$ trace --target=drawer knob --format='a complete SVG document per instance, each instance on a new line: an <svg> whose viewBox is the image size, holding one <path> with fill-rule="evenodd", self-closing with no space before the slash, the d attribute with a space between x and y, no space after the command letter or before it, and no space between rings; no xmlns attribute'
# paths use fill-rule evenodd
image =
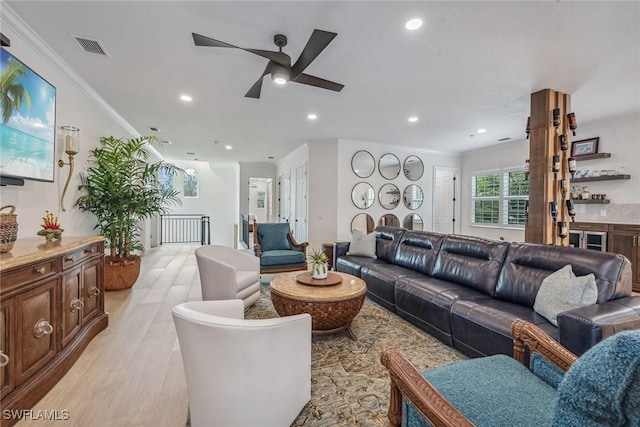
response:
<svg viewBox="0 0 640 427"><path fill-rule="evenodd" d="M65 261L68 262L73 262L74 260L74 258L69 256L70 257L65 257Z"/></svg>
<svg viewBox="0 0 640 427"><path fill-rule="evenodd" d="M36 338L40 338L46 335L50 335L53 331L53 328L49 321L45 319L39 319L41 320L37 321L34 327L33 331Z"/></svg>
<svg viewBox="0 0 640 427"><path fill-rule="evenodd" d="M96 296L100 294L100 291L95 284L88 289L88 296L91 297Z"/></svg>
<svg viewBox="0 0 640 427"><path fill-rule="evenodd" d="M89 248L88 248L84 250L84 253L93 253L93 249Z"/></svg>
<svg viewBox="0 0 640 427"><path fill-rule="evenodd" d="M35 269L34 268L35 273L41 274L45 274L46 270L47 269L43 266Z"/></svg>
<svg viewBox="0 0 640 427"><path fill-rule="evenodd" d="M0 351L0 367L2 367L6 366L9 362L9 357L2 351Z"/></svg>
<svg viewBox="0 0 640 427"><path fill-rule="evenodd" d="M73 298L70 304L70 308L71 312L74 312L76 310L80 310L84 305L83 301L82 301L78 298Z"/></svg>

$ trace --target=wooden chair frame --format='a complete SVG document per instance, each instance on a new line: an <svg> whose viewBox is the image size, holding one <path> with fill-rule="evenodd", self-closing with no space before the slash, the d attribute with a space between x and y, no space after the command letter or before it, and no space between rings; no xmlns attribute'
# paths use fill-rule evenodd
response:
<svg viewBox="0 0 640 427"><path fill-rule="evenodd" d="M276 268L274 269L260 267L260 273L263 274L279 273L295 271L307 270L306 253L307 248L309 244L308 242L298 243L292 233L291 229L288 230L288 237L293 250L294 247L305 255L304 265L297 267ZM257 257L261 257L262 253L261 247L259 239L259 232L258 234L259 225L256 220L254 223L254 239L256 243L254 245L254 252Z"/></svg>
<svg viewBox="0 0 640 427"><path fill-rule="evenodd" d="M403 357L399 351L387 348L382 351L381 362L389 370L391 385L390 403L388 413L389 427L399 427L402 422L402 396L406 398L434 427L470 427L475 425L462 414L437 391L408 360ZM566 372L573 363L577 360L577 356L566 349L553 339L541 329L530 323L517 318L511 325L511 333L514 339L514 359L524 364L526 352L530 354L535 351L543 355L562 370Z"/></svg>

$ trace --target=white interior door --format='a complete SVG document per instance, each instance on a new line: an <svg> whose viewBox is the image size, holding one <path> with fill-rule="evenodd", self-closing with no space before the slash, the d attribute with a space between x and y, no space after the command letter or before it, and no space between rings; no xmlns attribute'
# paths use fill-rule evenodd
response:
<svg viewBox="0 0 640 427"><path fill-rule="evenodd" d="M457 198L460 193L459 184L459 169L452 168L434 167L433 212L433 231L441 233L454 234L460 230L456 223L459 210L459 204Z"/></svg>
<svg viewBox="0 0 640 427"><path fill-rule="evenodd" d="M307 166L305 165L296 169L296 176L295 217L295 223L294 234L296 241L301 242L307 241Z"/></svg>
<svg viewBox="0 0 640 427"><path fill-rule="evenodd" d="M280 198L281 196L281 221L291 223L291 171L289 170L284 172L282 176L281 191Z"/></svg>

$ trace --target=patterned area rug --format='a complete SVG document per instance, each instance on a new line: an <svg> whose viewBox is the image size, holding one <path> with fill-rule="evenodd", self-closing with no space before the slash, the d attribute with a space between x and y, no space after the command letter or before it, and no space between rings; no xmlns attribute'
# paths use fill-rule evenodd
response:
<svg viewBox="0 0 640 427"><path fill-rule="evenodd" d="M312 399L305 407L292 426L332 427L337 426L385 426L389 424L386 417L389 401L389 379L387 371L379 360L382 349L388 347L399 349L420 371L439 367L467 357L366 298L362 309L352 324L352 330L359 341L353 341L344 333L312 338ZM245 312L245 318L252 319L278 317L271 302L269 286L261 286L261 299Z"/></svg>

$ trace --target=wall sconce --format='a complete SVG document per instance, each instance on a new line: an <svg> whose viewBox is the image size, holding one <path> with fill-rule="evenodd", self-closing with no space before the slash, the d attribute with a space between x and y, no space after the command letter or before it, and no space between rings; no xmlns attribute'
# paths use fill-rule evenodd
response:
<svg viewBox="0 0 640 427"><path fill-rule="evenodd" d="M74 157L79 151L79 128L72 126L62 126L63 133L64 147L69 159L69 163L65 163L62 159L58 161L58 166L62 168L66 165L70 165L69 173L61 198L61 208L63 212L67 212L64 206L64 198L73 172L74 164Z"/></svg>

